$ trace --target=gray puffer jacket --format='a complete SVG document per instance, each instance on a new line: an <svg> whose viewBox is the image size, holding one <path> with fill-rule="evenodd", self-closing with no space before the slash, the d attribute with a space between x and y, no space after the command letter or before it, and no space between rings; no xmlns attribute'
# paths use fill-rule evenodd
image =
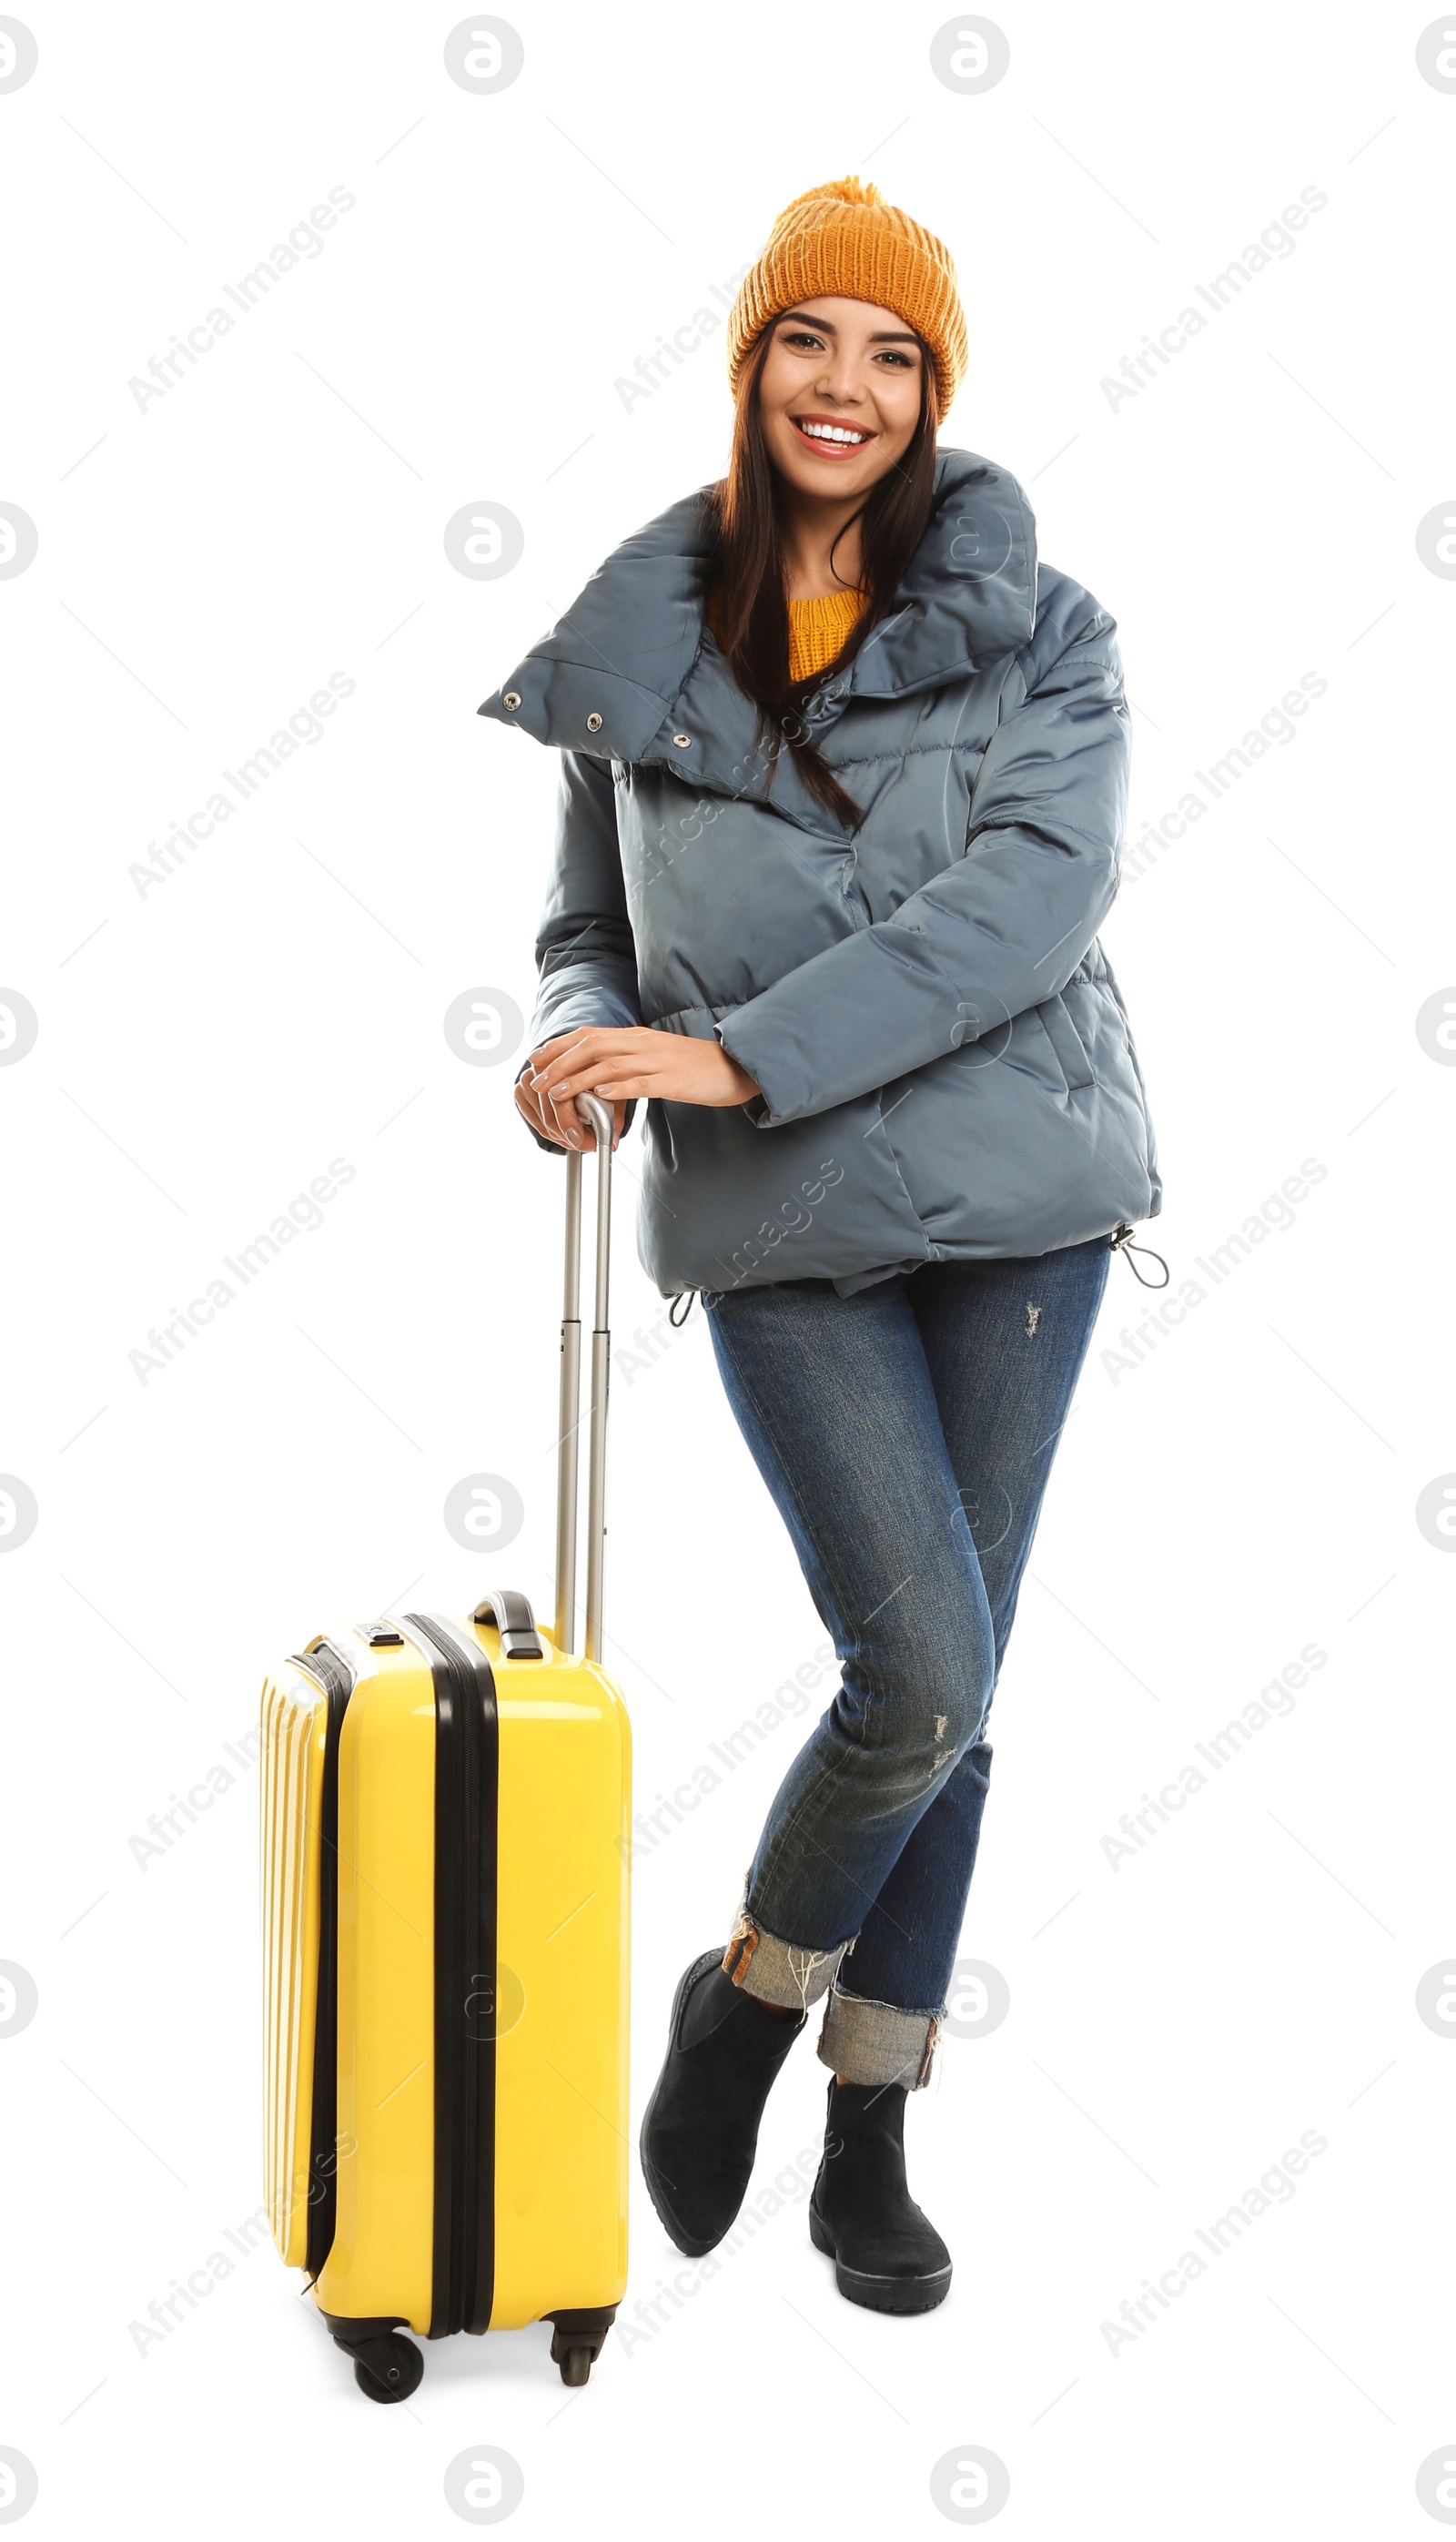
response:
<svg viewBox="0 0 1456 2542"><path fill-rule="evenodd" d="M826 759L863 813L852 832L815 801L789 752L771 769L755 743L755 716L704 621L707 541L701 491L674 504L606 559L570 610L478 710L562 751L553 867L537 948L542 980L530 1046L584 1024L641 1024L720 1041L763 1090L740 1107L648 1103L637 1241L643 1265L664 1296L827 1275L842 1295L932 1260L1042 1254L1158 1214L1163 1193L1139 1066L1121 994L1096 935L1117 891L1128 788L1128 723L1114 619L1074 580L1037 562L1034 515L1015 477L973 452L939 451L934 512L897 600L844 672L825 679L807 709Z"/></svg>

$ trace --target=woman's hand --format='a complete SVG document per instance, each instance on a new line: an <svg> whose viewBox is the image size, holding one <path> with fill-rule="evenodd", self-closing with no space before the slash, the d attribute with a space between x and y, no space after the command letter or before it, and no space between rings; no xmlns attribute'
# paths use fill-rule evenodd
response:
<svg viewBox="0 0 1456 2542"><path fill-rule="evenodd" d="M534 1054L534 1066L516 1085L516 1100L528 1119L554 1143L589 1150L595 1146L594 1135L577 1114L574 1097L583 1092L595 1093L615 1106L615 1139L619 1137L625 1102L634 1099L656 1099L724 1107L748 1101L761 1089L718 1043L646 1027L592 1027L552 1038Z"/></svg>
<svg viewBox="0 0 1456 2542"><path fill-rule="evenodd" d="M528 1072L517 1083L514 1089L516 1104L530 1125L541 1135L554 1144L588 1153L595 1151L595 1134L581 1118L570 1098L561 1097L559 1110L546 1098L533 1090L531 1077ZM625 1111L625 1101L614 1103L614 1153L621 1136Z"/></svg>

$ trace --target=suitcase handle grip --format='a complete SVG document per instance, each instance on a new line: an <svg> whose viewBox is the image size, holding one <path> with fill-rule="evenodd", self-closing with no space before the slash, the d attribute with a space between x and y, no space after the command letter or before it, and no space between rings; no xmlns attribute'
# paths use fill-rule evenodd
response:
<svg viewBox="0 0 1456 2542"><path fill-rule="evenodd" d="M598 1163L594 1309L592 1334L588 1458L587 1576L584 1652L588 1661L601 1661L605 1539L606 1439L610 1361L609 1311L612 1146L615 1124L613 1105L585 1092L576 1097L577 1110L595 1134ZM569 1150L566 1159L565 1248L558 1425L558 1468L554 1643L558 1651L568 1652L573 1644L576 1598L581 1335L582 1154Z"/></svg>

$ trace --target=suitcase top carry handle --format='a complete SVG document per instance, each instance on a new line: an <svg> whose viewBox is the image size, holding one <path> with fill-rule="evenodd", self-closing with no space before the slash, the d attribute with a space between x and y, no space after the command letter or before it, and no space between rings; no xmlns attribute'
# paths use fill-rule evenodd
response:
<svg viewBox="0 0 1456 2542"><path fill-rule="evenodd" d="M473 1609L473 1620L495 1625L498 1631L500 1655L503 1660L545 1660L545 1649L536 1630L531 1603L523 1593L510 1590L496 1590L487 1593Z"/></svg>
<svg viewBox="0 0 1456 2542"><path fill-rule="evenodd" d="M585 1092L576 1098L578 1111L595 1133L598 1163L595 1279L588 1461L587 1579L584 1653L589 1661L601 1661L605 1537L606 1434L610 1358L609 1308L612 1143L615 1125L613 1105ZM560 1652L572 1649L576 1599L578 1476L580 1414L580 1269L582 1227L582 1155L568 1150L566 1160L565 1252L558 1429L558 1476L554 1643Z"/></svg>

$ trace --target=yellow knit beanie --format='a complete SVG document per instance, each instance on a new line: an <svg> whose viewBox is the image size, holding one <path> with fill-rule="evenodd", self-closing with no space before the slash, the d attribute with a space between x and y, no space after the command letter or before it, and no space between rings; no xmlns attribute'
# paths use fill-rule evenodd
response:
<svg viewBox="0 0 1456 2542"><path fill-rule="evenodd" d="M815 187L791 202L775 219L765 250L741 283L728 317L729 383L736 393L743 367L764 326L778 313L815 294L849 296L892 309L930 344L934 354L940 411L943 416L965 375L968 358L967 329L953 260L940 240L887 200L879 187L852 176Z"/></svg>

